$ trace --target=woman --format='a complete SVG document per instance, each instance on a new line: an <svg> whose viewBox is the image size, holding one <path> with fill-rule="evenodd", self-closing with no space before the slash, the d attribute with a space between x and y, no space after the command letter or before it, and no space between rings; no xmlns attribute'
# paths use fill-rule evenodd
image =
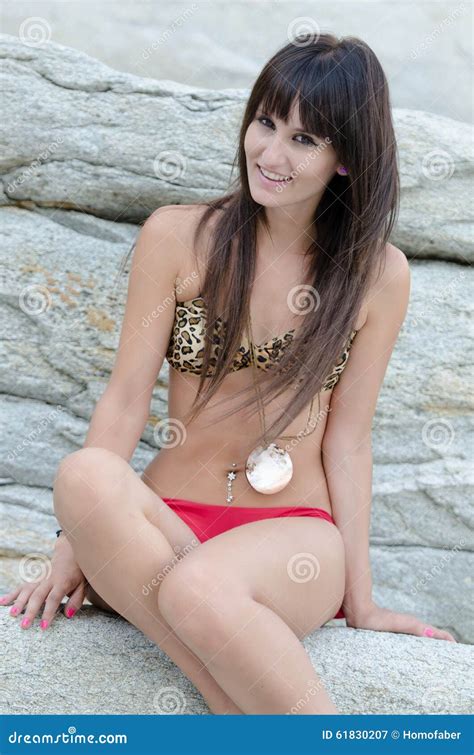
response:
<svg viewBox="0 0 474 755"><path fill-rule="evenodd" d="M338 713L315 672L301 640L333 617L345 617L348 627L430 636L455 641L448 632L426 626L419 618L380 607L373 601L369 554L369 529L372 467L371 425L381 384L408 305L411 275L405 254L387 241L397 212L399 190L395 143L386 78L375 55L362 40L325 34L315 38L300 36L274 55L255 82L243 117L238 152L239 176L235 190L210 204L160 208L145 221L135 248L119 348L111 378L94 411L84 448L61 460L54 484L54 509L61 526L49 578L21 586L3 599L25 613L27 627L44 603L43 626L51 621L64 595L69 595L67 609L79 610L85 595L95 604L124 616L164 650L201 692L214 714ZM168 431L159 438L160 452L139 477L129 463L147 421L152 391L165 356L170 362Z"/></svg>

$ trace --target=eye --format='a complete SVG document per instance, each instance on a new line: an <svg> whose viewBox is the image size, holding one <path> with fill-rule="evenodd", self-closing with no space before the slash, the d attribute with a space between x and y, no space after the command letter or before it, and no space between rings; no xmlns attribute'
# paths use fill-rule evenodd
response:
<svg viewBox="0 0 474 755"><path fill-rule="evenodd" d="M294 138L301 137L304 141L297 142L304 145L310 145L317 146L315 142L309 137L303 134L299 134ZM261 123L266 127L273 127L274 125L270 118L262 116L257 117L257 121ZM271 126L265 126L264 121L268 122Z"/></svg>
<svg viewBox="0 0 474 755"><path fill-rule="evenodd" d="M316 146L315 142L309 137L303 134L296 135L299 136L306 140L306 142L298 142L301 144L310 144L314 146Z"/></svg>
<svg viewBox="0 0 474 755"><path fill-rule="evenodd" d="M263 124L263 121L267 121L273 125L271 120L268 118L264 116L261 116L257 118L257 121Z"/></svg>

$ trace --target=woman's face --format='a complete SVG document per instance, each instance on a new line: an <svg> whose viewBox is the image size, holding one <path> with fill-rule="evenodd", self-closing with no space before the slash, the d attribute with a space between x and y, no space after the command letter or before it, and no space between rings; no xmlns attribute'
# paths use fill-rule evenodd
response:
<svg viewBox="0 0 474 755"><path fill-rule="evenodd" d="M329 139L305 132L300 126L296 105L294 105L288 123L271 116L258 107L255 115L246 132L244 144L249 182L252 199L263 206L282 206L319 198L340 164Z"/></svg>

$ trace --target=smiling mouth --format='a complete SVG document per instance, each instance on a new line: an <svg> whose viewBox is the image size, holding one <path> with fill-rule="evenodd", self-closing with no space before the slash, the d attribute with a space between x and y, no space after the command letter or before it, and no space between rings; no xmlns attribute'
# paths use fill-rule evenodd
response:
<svg viewBox="0 0 474 755"><path fill-rule="evenodd" d="M258 164L256 164L262 176L267 180L272 181L275 183L288 183L292 180L292 177L281 176L277 174L267 171Z"/></svg>

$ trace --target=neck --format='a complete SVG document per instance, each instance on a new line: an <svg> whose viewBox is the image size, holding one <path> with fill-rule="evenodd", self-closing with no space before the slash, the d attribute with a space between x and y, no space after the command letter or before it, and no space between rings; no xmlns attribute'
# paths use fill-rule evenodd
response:
<svg viewBox="0 0 474 755"><path fill-rule="evenodd" d="M287 208L265 208L266 226L262 219L258 227L258 238L262 246L271 249L270 256L274 255L280 258L283 254L287 257L301 257L316 238L316 231L313 220L314 211L309 214L300 210L297 215L288 213Z"/></svg>

